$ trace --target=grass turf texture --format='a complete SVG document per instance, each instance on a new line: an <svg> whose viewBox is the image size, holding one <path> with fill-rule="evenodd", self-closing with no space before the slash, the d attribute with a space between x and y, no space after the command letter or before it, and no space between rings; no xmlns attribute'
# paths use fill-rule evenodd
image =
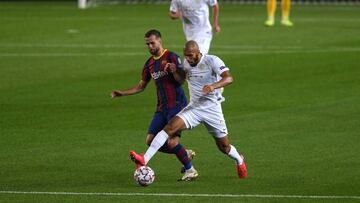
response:
<svg viewBox="0 0 360 203"><path fill-rule="evenodd" d="M119 5L77 10L75 2L39 3L11 3L1 2L0 7L0 187L0 191L19 191L145 193L235 194L359 196L360 180L360 138L360 71L358 61L360 50L360 6L294 6L292 11L293 29L278 25L270 29L262 25L265 18L265 7L258 5L222 5L220 20L222 32L214 37L210 52L221 57L230 68L235 80L234 84L226 88L224 94L227 99L223 106L231 141L247 158L249 178L242 181L237 178L233 161L220 153L203 127L185 132L181 140L184 145L195 150L197 154L194 164L200 173L199 180L190 183L178 182L180 166L175 157L159 153L149 162L156 174L156 182L148 188L137 187L132 180L134 165L128 158L128 150L146 151L144 142L147 128L157 104L153 82L141 95L111 100L109 96L111 89L130 87L138 82L143 64L149 56L143 40L144 33L151 28L158 28L162 33L165 47L180 53L184 40L180 21L171 22L167 15L169 5ZM354 199L324 199L196 197L106 196L86 196L0 194L0 201L9 202L180 202L185 201L212 202L344 202L359 201Z"/></svg>

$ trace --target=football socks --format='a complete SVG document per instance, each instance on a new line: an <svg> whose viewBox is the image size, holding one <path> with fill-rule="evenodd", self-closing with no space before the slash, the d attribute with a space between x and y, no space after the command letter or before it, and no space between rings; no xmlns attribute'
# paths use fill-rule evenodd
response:
<svg viewBox="0 0 360 203"><path fill-rule="evenodd" d="M181 144L179 144L173 148L174 155L175 153L177 157L180 162L184 165L185 169L185 170L189 170L192 166L192 164L191 160L190 160L186 150Z"/></svg>
<svg viewBox="0 0 360 203"><path fill-rule="evenodd" d="M289 20L290 8L291 4L291 0L282 0L282 19L285 20Z"/></svg>
<svg viewBox="0 0 360 203"><path fill-rule="evenodd" d="M167 140L169 136L168 135L164 130L162 130L156 135L151 143L151 144L144 155L145 160L145 164L149 163L148 162L155 154L159 149Z"/></svg>
<svg viewBox="0 0 360 203"><path fill-rule="evenodd" d="M243 161L243 160L240 155L237 151L235 147L231 145L229 146L231 147L229 152L228 155L230 158L234 159L237 163L237 165L241 165Z"/></svg>

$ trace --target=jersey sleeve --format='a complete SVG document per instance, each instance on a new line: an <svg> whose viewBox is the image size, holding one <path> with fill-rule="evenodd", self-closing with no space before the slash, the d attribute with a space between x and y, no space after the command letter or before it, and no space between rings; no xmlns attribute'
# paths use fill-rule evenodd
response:
<svg viewBox="0 0 360 203"><path fill-rule="evenodd" d="M213 6L217 4L218 3L217 0L206 0L206 2L209 6Z"/></svg>
<svg viewBox="0 0 360 203"><path fill-rule="evenodd" d="M229 71L229 69L220 58L216 56L212 56L211 59L212 68L213 70L216 74L221 75L223 72L228 71Z"/></svg>
<svg viewBox="0 0 360 203"><path fill-rule="evenodd" d="M184 67L181 59L177 54L173 53L170 58L170 62L175 64L177 68L182 69L184 69Z"/></svg>
<svg viewBox="0 0 360 203"><path fill-rule="evenodd" d="M151 77L151 75L149 71L148 65L147 64L149 63L145 63L144 67L142 71L142 76L141 76L143 81L148 82L150 81Z"/></svg>
<svg viewBox="0 0 360 203"><path fill-rule="evenodd" d="M170 12L177 12L179 10L178 5L176 0L171 0L170 8Z"/></svg>

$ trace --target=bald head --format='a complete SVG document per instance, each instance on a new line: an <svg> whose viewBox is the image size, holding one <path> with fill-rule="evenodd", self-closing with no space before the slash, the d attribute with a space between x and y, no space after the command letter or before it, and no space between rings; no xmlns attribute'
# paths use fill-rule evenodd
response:
<svg viewBox="0 0 360 203"><path fill-rule="evenodd" d="M184 56L187 61L188 61L191 66L196 66L200 60L202 55L200 52L198 44L195 41L191 40L187 42L186 43L184 49Z"/></svg>
<svg viewBox="0 0 360 203"><path fill-rule="evenodd" d="M195 40L189 40L191 41L187 41L184 48L184 51L199 52L199 47L197 43L198 42L193 41Z"/></svg>

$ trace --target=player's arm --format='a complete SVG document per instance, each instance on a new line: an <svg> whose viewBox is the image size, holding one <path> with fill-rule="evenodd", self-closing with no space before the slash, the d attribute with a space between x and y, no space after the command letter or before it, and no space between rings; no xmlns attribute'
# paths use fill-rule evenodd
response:
<svg viewBox="0 0 360 203"><path fill-rule="evenodd" d="M148 82L141 80L140 81L136 86L135 86L131 88L124 90L113 90L111 93L111 98L114 98L124 96L132 95L137 94L143 91L146 87Z"/></svg>
<svg viewBox="0 0 360 203"><path fill-rule="evenodd" d="M215 90L216 89L224 87L232 83L233 82L233 78L229 72L230 71L225 71L219 76L221 76L221 80L219 80L219 81L209 85L205 85L203 88L203 93L206 94L207 94Z"/></svg>
<svg viewBox="0 0 360 203"><path fill-rule="evenodd" d="M178 83L183 84L185 82L186 74L184 70L179 68L173 73L173 75L175 79Z"/></svg>
<svg viewBox="0 0 360 203"><path fill-rule="evenodd" d="M186 75L185 71L181 68L177 68L176 64L174 63L167 63L164 69L166 71L172 74L173 74L174 78L178 83L183 84L185 80L186 76Z"/></svg>
<svg viewBox="0 0 360 203"><path fill-rule="evenodd" d="M181 17L181 13L180 11L177 3L176 0L172 0L170 4L170 10L169 15L172 20L175 20Z"/></svg>
<svg viewBox="0 0 360 203"><path fill-rule="evenodd" d="M221 32L220 31L220 27L218 22L219 14L219 5L217 2L216 4L212 6L213 10L213 29L215 33Z"/></svg>

